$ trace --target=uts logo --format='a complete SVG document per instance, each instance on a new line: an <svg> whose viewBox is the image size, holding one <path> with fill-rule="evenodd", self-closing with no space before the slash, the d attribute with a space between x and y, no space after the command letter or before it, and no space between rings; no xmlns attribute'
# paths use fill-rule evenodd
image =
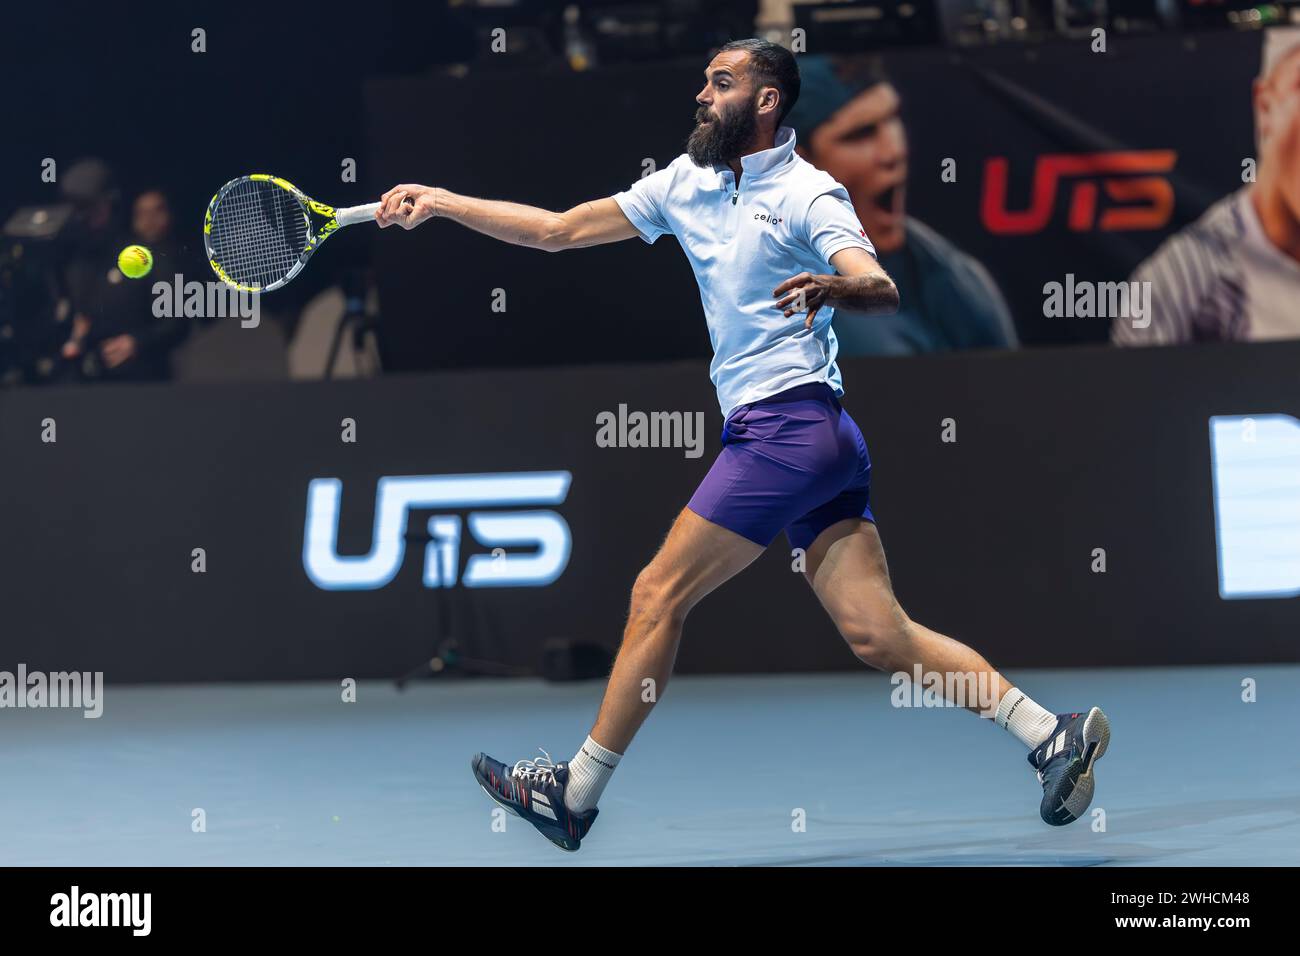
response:
<svg viewBox="0 0 1300 956"><path fill-rule="evenodd" d="M378 481L372 542L369 554L338 555L337 542L342 482L334 478L318 478L309 482L303 560L307 575L316 586L324 590L379 589L393 580L404 562L409 511L420 509L475 509L505 506L552 505L564 502L572 477L568 471L485 474L383 477ZM473 541L492 550L492 554L471 554L459 582L466 587L540 587L555 581L566 567L571 551L571 536L566 521L554 511L530 509L502 511L471 510L464 520ZM425 545L423 583L431 588L456 586L463 534L460 514L435 514L428 519L429 542ZM523 553L507 553L506 547L523 547Z"/></svg>
<svg viewBox="0 0 1300 956"><path fill-rule="evenodd" d="M1160 229L1168 222L1174 207L1174 188L1165 176L1175 165L1177 154L1172 150L1150 150L1073 155L1065 154L1039 156L1035 167L1028 209L1013 211L1006 209L1010 162L1004 157L991 157L986 162L981 204L981 220L991 233L1006 235L1034 234L1043 231L1055 213L1059 188L1064 183L1069 193L1067 223L1070 231L1123 231ZM1099 185L1106 195L1106 208L1098 214Z"/></svg>

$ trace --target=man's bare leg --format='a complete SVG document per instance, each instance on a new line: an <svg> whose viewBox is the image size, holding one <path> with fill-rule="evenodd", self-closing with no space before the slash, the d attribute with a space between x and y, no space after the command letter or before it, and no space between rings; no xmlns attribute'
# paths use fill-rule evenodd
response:
<svg viewBox="0 0 1300 956"><path fill-rule="evenodd" d="M959 702L968 709L992 718L993 710L1012 686L983 656L963 644L912 621L898 603L893 593L882 545L874 523L860 518L840 522L823 531L809 548L805 576L856 656L868 665L889 673L906 672L910 677L918 663L924 673L974 675L974 686L968 689L981 691L975 698Z"/></svg>
<svg viewBox="0 0 1300 956"><path fill-rule="evenodd" d="M639 575L633 587L627 624L591 737L607 750L623 754L666 686L673 667L686 615L701 599L753 562L765 548L684 508L675 521L660 551Z"/></svg>
<svg viewBox="0 0 1300 956"><path fill-rule="evenodd" d="M1048 825L1063 826L1079 818L1091 804L1095 783L1093 765L1106 751L1110 737L1109 721L1099 707L1064 715L1052 714L1015 688L975 650L912 621L895 600L879 535L873 523L856 517L836 524L822 532L809 549L806 576L847 642L861 660L883 671L914 676L915 670L940 675L943 697L998 723L1026 745L1043 790L1039 814Z"/></svg>
<svg viewBox="0 0 1300 956"><path fill-rule="evenodd" d="M765 548L684 508L675 521L662 547L634 583L627 624L594 727L576 754L567 764L555 764L547 757L507 764L480 752L470 761L475 777L488 796L507 809L524 818L561 849L577 850L598 813L597 802L624 752L664 690L671 674L686 615L703 597L753 562Z"/></svg>

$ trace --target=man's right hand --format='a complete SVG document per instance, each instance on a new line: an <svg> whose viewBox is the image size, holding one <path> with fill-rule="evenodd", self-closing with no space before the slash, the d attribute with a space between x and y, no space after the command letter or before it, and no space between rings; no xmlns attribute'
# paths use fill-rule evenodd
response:
<svg viewBox="0 0 1300 956"><path fill-rule="evenodd" d="M91 321L85 316L79 313L73 318L70 338L61 346L61 354L65 359L72 360L81 355L83 342L91 327Z"/></svg>
<svg viewBox="0 0 1300 956"><path fill-rule="evenodd" d="M426 220L436 215L435 196L436 188L417 184L400 184L382 194L380 207L376 212L375 217L381 229L396 224L408 230L414 228Z"/></svg>

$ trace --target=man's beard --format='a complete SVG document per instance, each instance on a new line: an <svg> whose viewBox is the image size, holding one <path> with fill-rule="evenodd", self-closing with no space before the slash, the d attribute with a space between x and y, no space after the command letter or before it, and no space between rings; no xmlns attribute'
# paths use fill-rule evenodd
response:
<svg viewBox="0 0 1300 956"><path fill-rule="evenodd" d="M756 110L741 108L729 113L725 112L708 122L703 121L709 115L707 107L701 107L697 112L697 123L688 140L687 153L694 164L701 167L729 163L742 153L755 139L758 126Z"/></svg>

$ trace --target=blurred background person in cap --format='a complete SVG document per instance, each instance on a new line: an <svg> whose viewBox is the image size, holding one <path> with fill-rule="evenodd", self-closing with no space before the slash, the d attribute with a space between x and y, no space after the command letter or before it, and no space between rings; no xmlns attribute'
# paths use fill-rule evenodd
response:
<svg viewBox="0 0 1300 956"><path fill-rule="evenodd" d="M1122 345L1155 345L1209 341L1286 339L1300 337L1300 27L1277 27L1264 31L1262 65L1252 91L1258 158L1255 181L1215 203L1196 221L1168 239L1134 271L1130 281L1151 283L1150 315L1142 319L1116 318L1111 326L1111 342Z"/></svg>
<svg viewBox="0 0 1300 956"><path fill-rule="evenodd" d="M1014 347L1019 343L1008 307L991 275L978 261L905 212L908 152L906 134L900 112L900 97L876 57L800 56L801 96L785 122L796 130L797 150L804 158L845 185L882 265L898 286L901 305L896 315L866 317L837 309L834 327L842 355L898 355L967 349Z"/></svg>
<svg viewBox="0 0 1300 956"><path fill-rule="evenodd" d="M77 161L62 178L63 195L77 210L65 237L62 283L67 301L63 313L71 316L69 332L60 352L65 363L61 379L163 380L169 377L169 353L188 332L183 318L154 316L152 288L157 280L171 282L175 271L171 213L167 197L158 189L149 189L133 202L130 232L120 229L117 214L119 195L109 168L98 159ZM129 281L116 267L118 252L132 242L147 246L154 255L154 266L148 277Z"/></svg>

